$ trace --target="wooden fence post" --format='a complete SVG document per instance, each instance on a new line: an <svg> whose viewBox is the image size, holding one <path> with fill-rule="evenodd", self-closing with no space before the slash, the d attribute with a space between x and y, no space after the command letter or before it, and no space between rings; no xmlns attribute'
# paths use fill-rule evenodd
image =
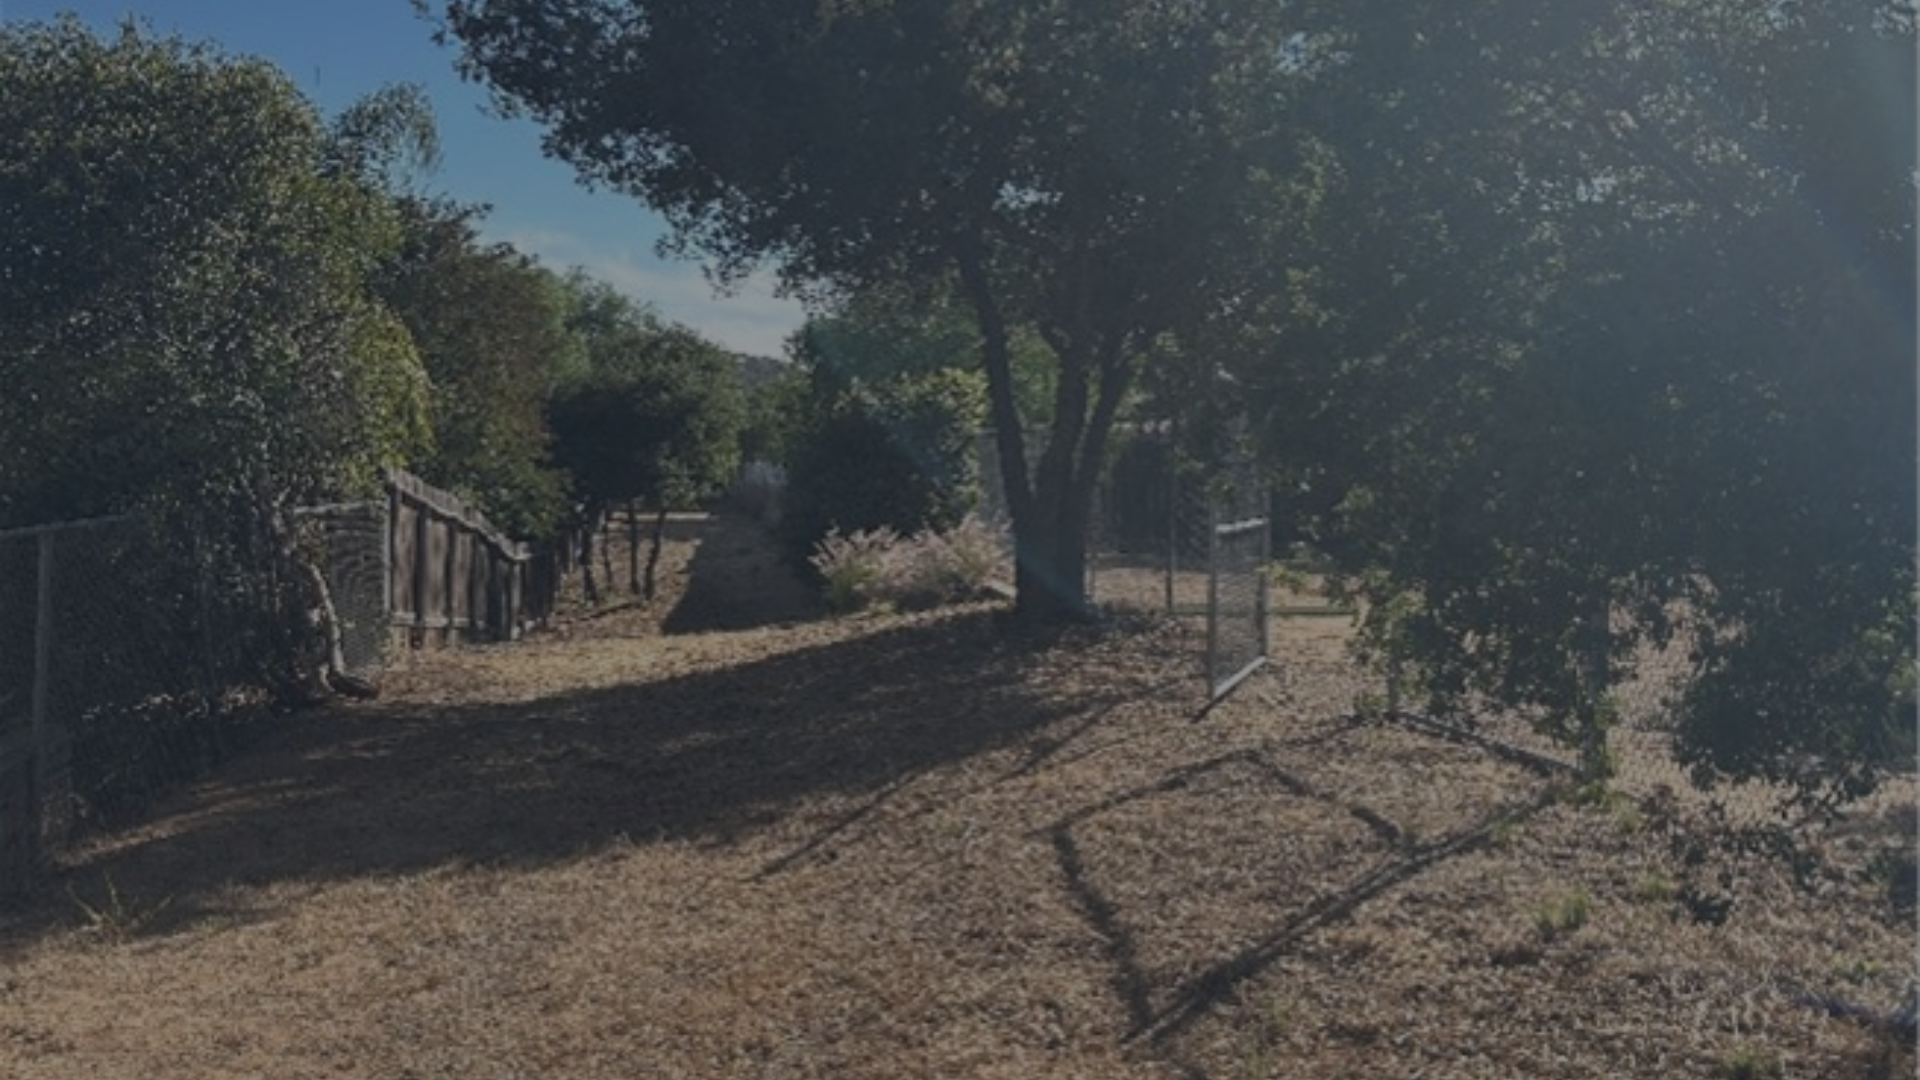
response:
<svg viewBox="0 0 1920 1080"><path fill-rule="evenodd" d="M430 523L424 506L409 493L407 501L414 506L414 539L411 570L413 590L414 638L418 644L425 645L427 632L429 591L427 554L429 549Z"/></svg>
<svg viewBox="0 0 1920 1080"><path fill-rule="evenodd" d="M444 644L451 644L459 640L460 629L457 624L458 608L456 601L456 584L460 533L455 527L457 523L450 515L439 519L439 526L444 535L442 573L442 615L446 629Z"/></svg>

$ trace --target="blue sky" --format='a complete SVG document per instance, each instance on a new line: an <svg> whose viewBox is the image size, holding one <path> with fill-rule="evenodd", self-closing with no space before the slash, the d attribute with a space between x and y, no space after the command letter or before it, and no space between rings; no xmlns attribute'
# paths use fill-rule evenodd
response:
<svg viewBox="0 0 1920 1080"><path fill-rule="evenodd" d="M541 154L537 125L490 115L484 88L461 81L453 70L454 50L433 44L430 25L414 13L408 0L0 0L0 21L46 20L68 10L99 31L109 31L130 15L158 33L214 43L227 53L262 57L281 67L328 116L385 83L419 83L433 100L445 161L426 186L459 200L493 207L482 229L489 239L510 242L557 270L578 266L729 348L758 355L782 355L781 341L803 318L797 303L774 298L765 282L754 281L731 298L716 297L696 262L658 259L653 246L665 228L658 217L635 200L607 192L591 193L576 183L572 169Z"/></svg>

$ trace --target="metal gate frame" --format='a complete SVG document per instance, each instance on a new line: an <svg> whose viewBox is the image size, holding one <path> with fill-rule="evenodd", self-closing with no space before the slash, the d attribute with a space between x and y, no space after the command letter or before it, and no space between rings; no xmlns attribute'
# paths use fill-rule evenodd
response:
<svg viewBox="0 0 1920 1080"><path fill-rule="evenodd" d="M1219 701L1267 663L1270 648L1269 624L1269 583L1265 569L1270 557L1270 533L1268 517L1264 515L1221 521L1220 501L1216 499L1211 502L1213 520L1209 535L1209 553L1206 670L1210 701ZM1221 584L1225 572L1223 551L1231 543L1248 537L1258 546L1254 573L1256 577L1254 612L1257 653L1251 657L1225 655Z"/></svg>

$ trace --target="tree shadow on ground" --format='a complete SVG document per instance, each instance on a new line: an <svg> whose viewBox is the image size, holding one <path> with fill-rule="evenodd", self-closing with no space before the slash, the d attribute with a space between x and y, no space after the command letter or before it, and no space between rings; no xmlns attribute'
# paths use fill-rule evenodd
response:
<svg viewBox="0 0 1920 1080"><path fill-rule="evenodd" d="M721 670L510 704L437 707L383 702L325 708L302 716L230 763L220 776L170 800L156 820L83 854L0 929L0 957L75 919L69 888L98 891L104 881L126 896L170 899L146 932L163 933L225 912L226 886L333 881L407 874L449 865L537 867L572 859L622 840L726 845L767 827L810 799L881 797L904 777L1000 747L1028 743L1058 721L1101 703L1043 698L1022 677L1036 653L997 635L988 610L878 629L870 635L799 649Z"/></svg>
<svg viewBox="0 0 1920 1080"><path fill-rule="evenodd" d="M717 517L694 523L690 537L698 542L687 568L687 588L661 625L669 635L747 629L805 621L820 617L824 609L817 593L801 581L795 566L764 529L752 522Z"/></svg>
<svg viewBox="0 0 1920 1080"><path fill-rule="evenodd" d="M1110 973L1108 984L1127 1020L1125 1041L1147 1044L1181 1075L1201 1080L1213 1074L1185 1054L1179 1038L1216 1008L1234 1000L1243 987L1288 957L1316 932L1350 917L1357 909L1444 862L1482 849L1497 831L1536 813L1560 798L1563 790L1549 782L1521 800L1503 804L1432 840L1418 841L1377 811L1337 792L1319 791L1256 748L1241 748L1204 760L1174 765L1152 782L1109 795L1069 814L1039 831L1051 845L1067 895L1096 940L1101 941ZM1085 855L1076 829L1111 811L1158 796L1185 790L1202 777L1234 767L1250 768L1277 796L1320 802L1352 817L1368 834L1349 845L1365 856L1352 876L1332 875L1284 903L1269 895L1273 907L1265 926L1224 953L1193 952L1183 955L1177 965L1156 970L1143 959L1147 943L1121 898L1136 889L1110 887Z"/></svg>

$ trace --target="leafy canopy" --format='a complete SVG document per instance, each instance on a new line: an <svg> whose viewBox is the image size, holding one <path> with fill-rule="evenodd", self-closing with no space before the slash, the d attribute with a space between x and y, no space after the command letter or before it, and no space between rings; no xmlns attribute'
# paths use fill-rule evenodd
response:
<svg viewBox="0 0 1920 1080"><path fill-rule="evenodd" d="M0 29L0 128L10 133L0 172L0 401L0 519L17 523L117 511L147 497L186 499L210 492L274 500L310 499L366 486L425 439L424 379L406 331L366 292L366 277L401 235L387 203L349 172L328 169L332 137L313 108L278 71L173 39L149 39L131 25L103 40L69 17L51 24L15 23Z"/></svg>
<svg viewBox="0 0 1920 1080"><path fill-rule="evenodd" d="M1271 443L1292 467L1321 542L1361 578L1378 645L1416 662L1437 706L1459 705L1476 692L1503 704L1543 706L1550 725L1596 749L1607 687L1629 674L1636 645L1678 634L1701 666L1682 703L1682 754L1703 766L1792 780L1809 793L1856 794L1876 763L1897 754L1912 715L1914 458L1913 59L1910 11L1835 0L1779 8L1695 0L1554 9L1489 0L1472 4L1308 5L1301 13L1324 22L1318 59L1330 180L1304 275L1267 299L1268 346L1240 373L1271 404Z"/></svg>
<svg viewBox="0 0 1920 1080"><path fill-rule="evenodd" d="M478 209L408 197L395 199L404 242L380 270L378 292L404 323L420 353L430 381L434 446L416 459L413 469L430 482L459 492L483 506L490 519L515 536L551 535L563 515L564 479L546 464L550 442L545 415L547 399L580 349L567 324L568 298L563 281L508 245L484 243L477 234Z"/></svg>
<svg viewBox="0 0 1920 1080"><path fill-rule="evenodd" d="M606 286L576 273L565 282L569 293L568 325L581 341L580 368L555 390L547 409L554 437L553 458L570 478L575 500L589 522L613 505L638 500L662 509L690 506L731 480L738 468L744 407L738 363L732 355L684 327L662 324L655 315Z"/></svg>
<svg viewBox="0 0 1920 1080"><path fill-rule="evenodd" d="M463 43L465 69L548 127L547 148L590 178L646 200L675 224L677 246L707 255L724 280L771 259L793 289L833 294L894 280L955 280L975 318L1019 554L1020 608L1041 618L1080 610L1086 517L1111 430L1151 342L1229 301L1265 255L1258 243L1285 205L1293 149L1284 122L1288 36L1282 5L1246 0L1104 4L1096 14L1074 0L907 0L854 4L796 4L780 0L666 0L559 7L533 0L455 0L446 7L448 33ZM1015 327L1031 327L1054 356L1045 450L1028 454L1008 343Z"/></svg>

